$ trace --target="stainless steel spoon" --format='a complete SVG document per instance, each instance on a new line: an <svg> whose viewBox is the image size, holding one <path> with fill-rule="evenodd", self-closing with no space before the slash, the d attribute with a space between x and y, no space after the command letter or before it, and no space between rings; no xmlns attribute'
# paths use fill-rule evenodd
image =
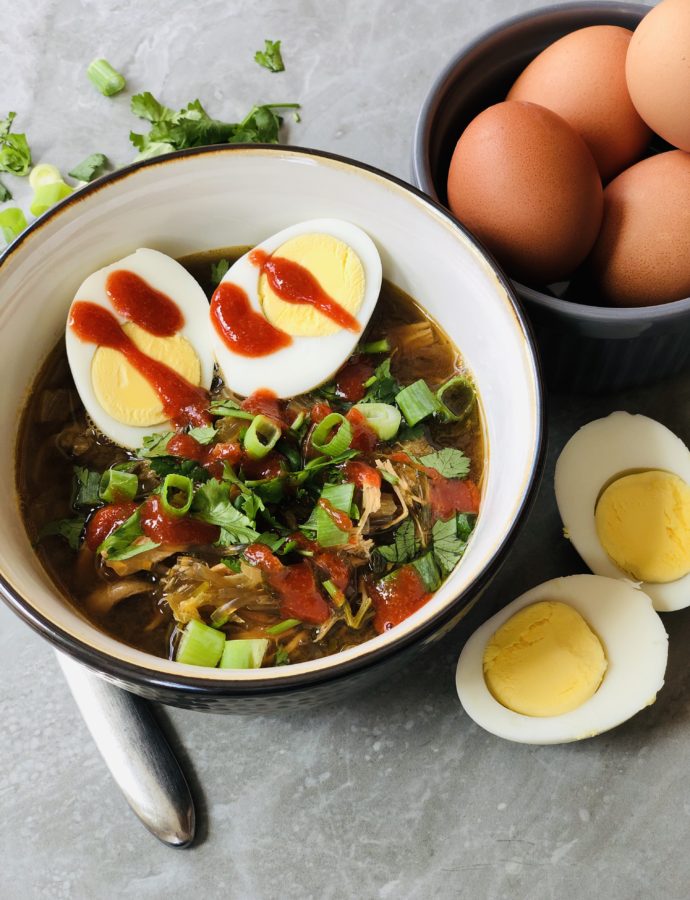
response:
<svg viewBox="0 0 690 900"><path fill-rule="evenodd" d="M122 791L130 807L150 832L169 846L180 848L188 846L193 841L195 830L195 812L192 797L184 774L146 700L112 685L62 653L56 652L58 660L77 705L94 740L114 779Z"/></svg>

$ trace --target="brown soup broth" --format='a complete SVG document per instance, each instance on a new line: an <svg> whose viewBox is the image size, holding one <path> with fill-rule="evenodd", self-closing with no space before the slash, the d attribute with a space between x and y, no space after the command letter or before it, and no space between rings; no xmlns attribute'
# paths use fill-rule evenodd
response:
<svg viewBox="0 0 690 900"><path fill-rule="evenodd" d="M17 487L23 521L43 566L64 597L97 626L111 636L141 650L166 658L173 656L178 630L169 606L160 600L157 586L175 558L163 561L135 577L149 584L150 588L120 601L102 616L87 608L86 599L96 588L118 581L118 576L92 555L75 552L61 536L38 537L45 524L76 515L72 505L74 465L100 471L133 458L133 454L109 441L90 426L69 369L63 338L50 353L34 383L20 422L17 446ZM392 373L403 386L423 377L432 389L464 369L461 357L449 338L410 296L384 279L380 298L362 341L370 342L389 336L397 349L392 358ZM469 478L481 485L484 457L480 404L475 404L472 413L461 423L444 424L435 420L423 426L421 443L428 448L458 447L471 459ZM370 615L357 630L340 621L317 643L312 640L312 629L290 631L282 645L290 644L290 663L322 657L368 640L376 634ZM211 264L221 259L236 260L248 248L232 248L185 257L179 261L200 282L210 299L212 293ZM282 620L278 609L263 607L225 625L228 638L255 637L263 627ZM210 564L218 563L218 554L203 548L184 554L208 559ZM308 404L321 398L315 394L300 398ZM382 535L378 543L390 543L393 534ZM404 447L412 453L418 452L414 442ZM214 392L223 386L216 378Z"/></svg>

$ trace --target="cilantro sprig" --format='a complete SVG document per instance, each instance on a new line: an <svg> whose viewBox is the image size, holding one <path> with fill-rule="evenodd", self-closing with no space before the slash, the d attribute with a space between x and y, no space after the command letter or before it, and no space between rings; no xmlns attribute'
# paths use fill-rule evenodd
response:
<svg viewBox="0 0 690 900"><path fill-rule="evenodd" d="M258 50L254 56L254 60L261 66L274 73L283 72L285 68L281 53L281 40L273 41L266 39L264 42L264 51Z"/></svg>
<svg viewBox="0 0 690 900"><path fill-rule="evenodd" d="M29 145L25 133L11 133L12 126L16 116L16 112L9 112L6 118L0 120L0 170L19 176L26 176L31 168L32 159Z"/></svg>

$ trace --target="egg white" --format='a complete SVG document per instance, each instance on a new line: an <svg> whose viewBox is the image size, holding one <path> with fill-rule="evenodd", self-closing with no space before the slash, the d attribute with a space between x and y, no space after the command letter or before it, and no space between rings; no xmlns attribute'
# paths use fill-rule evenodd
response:
<svg viewBox="0 0 690 900"><path fill-rule="evenodd" d="M201 386L209 389L213 376L213 362L210 346L209 304L204 291L194 278L174 259L158 251L142 248L134 253L97 271L86 278L77 291L73 302L88 301L105 308L114 315L122 325L128 321L112 307L106 292L106 281L111 272L124 269L136 273L155 289L167 295L180 308L185 323L178 333L190 343L199 359L201 370ZM77 389L88 414L101 432L121 446L133 449L141 446L143 437L154 432L174 430L170 422L144 427L128 425L116 420L104 410L97 398L92 381L91 368L98 345L80 340L68 325L66 329L66 345L68 360Z"/></svg>
<svg viewBox="0 0 690 900"><path fill-rule="evenodd" d="M668 638L663 625L648 596L628 582L592 575L576 575L548 581L521 595L477 629L464 646L457 665L456 684L459 699L467 714L484 729L507 740L532 744L552 744L569 742L597 735L622 723L653 702L663 685L668 653ZM501 705L488 690L483 671L483 655L487 644L495 632L518 611L537 602L547 600L564 602L579 612L603 644L608 664L601 685L593 696L576 709L557 716L533 717L514 712Z"/></svg>
<svg viewBox="0 0 690 900"><path fill-rule="evenodd" d="M271 255L287 241L302 234L323 233L330 235L350 246L360 259L364 270L365 282L364 296L360 307L355 316L362 328L358 334L343 328L332 334L315 337L292 336L292 344L269 355L258 357L246 357L232 351L212 326L211 333L213 351L226 385L241 396L248 396L260 388L269 389L281 398L298 396L324 383L337 371L350 355L361 338L378 300L382 279L382 265L377 249L370 237L357 226L343 220L323 218L307 221L293 225L264 240L254 247ZM221 283L233 283L245 291L253 310L263 316L258 290L260 269L250 261L248 252L231 266Z"/></svg>
<svg viewBox="0 0 690 900"><path fill-rule="evenodd" d="M676 435L657 421L642 415L632 415L626 412L615 412L607 417L591 422L580 429L566 444L557 462L555 473L555 494L563 525L571 542L590 570L596 574L616 578L631 578L610 559L598 537L595 521L596 503L603 489L616 478L632 471L655 469L674 473L690 485L690 451ZM651 598L657 611L677 610L690 605L690 574L675 581L664 583L641 582L641 587Z"/></svg>

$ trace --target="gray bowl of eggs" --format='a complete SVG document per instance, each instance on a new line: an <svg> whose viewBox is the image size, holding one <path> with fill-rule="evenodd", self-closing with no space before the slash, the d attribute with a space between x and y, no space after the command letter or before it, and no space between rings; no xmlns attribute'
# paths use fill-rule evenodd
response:
<svg viewBox="0 0 690 900"><path fill-rule="evenodd" d="M690 68L686 62L690 36L690 5L684 0L664 0L656 8L630 3L577 3L552 6L506 21L459 51L436 80L424 102L417 123L413 155L413 179L426 192L443 203L485 244L512 278L536 332L547 382L554 389L595 393L640 385L680 372L690 365L690 152Z"/></svg>

